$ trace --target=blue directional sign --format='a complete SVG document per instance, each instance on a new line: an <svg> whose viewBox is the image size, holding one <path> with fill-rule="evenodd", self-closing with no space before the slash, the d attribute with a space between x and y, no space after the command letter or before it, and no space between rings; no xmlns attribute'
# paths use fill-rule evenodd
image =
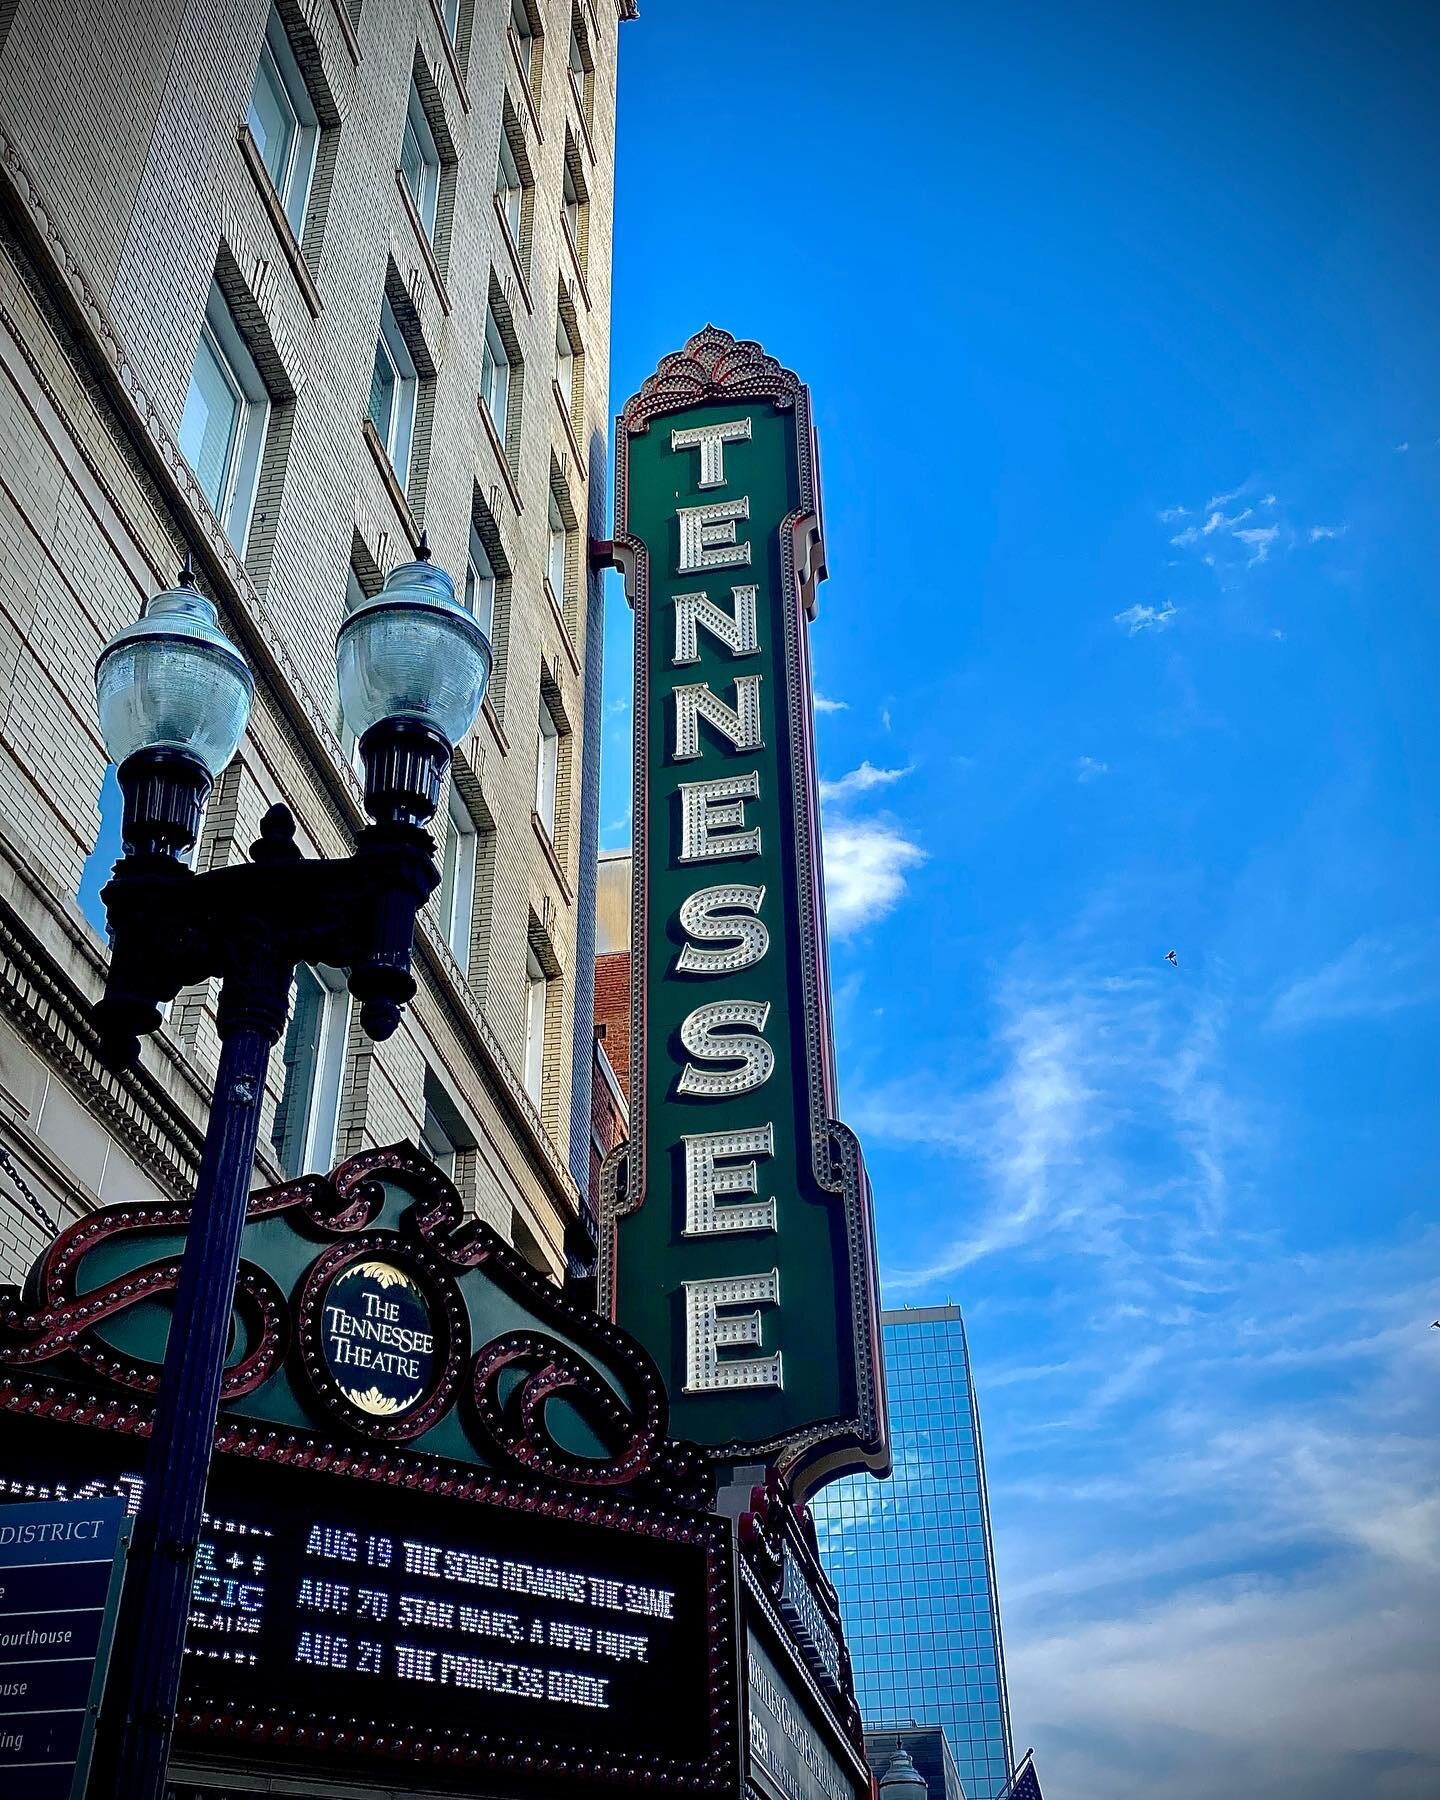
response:
<svg viewBox="0 0 1440 1800"><path fill-rule="evenodd" d="M117 1609L129 1520L124 1499L99 1497L88 1500L0 1506L0 1792L30 1800L82 1800Z"/></svg>

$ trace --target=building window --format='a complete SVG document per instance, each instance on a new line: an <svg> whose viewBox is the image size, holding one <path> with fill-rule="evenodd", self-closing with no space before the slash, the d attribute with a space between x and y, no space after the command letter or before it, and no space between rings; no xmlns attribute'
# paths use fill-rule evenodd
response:
<svg viewBox="0 0 1440 1800"><path fill-rule="evenodd" d="M557 321L555 376L567 413L573 412L575 353L563 315Z"/></svg>
<svg viewBox="0 0 1440 1800"><path fill-rule="evenodd" d="M503 445L507 440L511 368L509 355L501 335L493 307L487 310L481 369L481 398Z"/></svg>
<svg viewBox="0 0 1440 1800"><path fill-rule="evenodd" d="M517 253L521 251L522 235L524 185L514 152L506 135L502 131L496 179L496 193L508 235Z"/></svg>
<svg viewBox="0 0 1440 1800"><path fill-rule="evenodd" d="M554 1279L551 1267L539 1240L516 1209L512 1205L511 1228L511 1242L513 1247L533 1270L547 1279Z"/></svg>
<svg viewBox="0 0 1440 1800"><path fill-rule="evenodd" d="M534 949L529 947L526 959L526 1029L523 1074L523 1084L528 1095L538 1106L542 1093L548 987L547 977Z"/></svg>
<svg viewBox="0 0 1440 1800"><path fill-rule="evenodd" d="M441 159L435 137L425 113L418 87L412 78L400 154L400 171L427 237L434 239L439 187Z"/></svg>
<svg viewBox="0 0 1440 1800"><path fill-rule="evenodd" d="M333 1164L350 1008L345 972L321 966L303 965L297 969L292 1012L283 1047L284 1082L271 1133L272 1146L287 1178L311 1172L327 1173Z"/></svg>
<svg viewBox="0 0 1440 1800"><path fill-rule="evenodd" d="M458 46L460 22L460 0L443 0L441 9L444 26L452 45Z"/></svg>
<svg viewBox="0 0 1440 1800"><path fill-rule="evenodd" d="M566 559L567 531L556 500L552 493L549 502L546 579L554 598L563 611L566 595Z"/></svg>
<svg viewBox="0 0 1440 1800"><path fill-rule="evenodd" d="M388 299L383 301L368 413L402 489L408 485L418 386L417 371Z"/></svg>
<svg viewBox="0 0 1440 1800"><path fill-rule="evenodd" d="M427 1092L420 1144L422 1150L441 1172L453 1181L455 1177L456 1158L458 1147L448 1133L443 1122L433 1108L430 1097Z"/></svg>
<svg viewBox="0 0 1440 1800"><path fill-rule="evenodd" d="M442 865L442 877L438 900L440 926L443 935L462 971L468 973L471 951L471 936L477 857L478 832L473 818L463 800L452 786L445 826Z"/></svg>
<svg viewBox="0 0 1440 1800"><path fill-rule="evenodd" d="M560 730L549 702L542 692L539 702L536 768L535 810L548 836L553 840L555 835L558 788Z"/></svg>
<svg viewBox="0 0 1440 1800"><path fill-rule="evenodd" d="M572 25L568 45L568 69L582 112L588 123L589 114L590 92L589 86L591 74L589 63L588 48L584 41L578 18Z"/></svg>
<svg viewBox="0 0 1440 1800"><path fill-rule="evenodd" d="M420 1147L441 1172L454 1182L459 1179L459 1157L477 1148L476 1140L450 1093L433 1071L427 1068L424 1077L424 1107Z"/></svg>
<svg viewBox="0 0 1440 1800"><path fill-rule="evenodd" d="M580 241L580 212L582 201L578 183L567 160L563 175L563 198L562 211L565 224L571 243L578 253Z"/></svg>
<svg viewBox="0 0 1440 1800"><path fill-rule="evenodd" d="M509 33L516 56L527 82L534 84L535 44L535 34L524 0L511 0L511 15Z"/></svg>
<svg viewBox="0 0 1440 1800"><path fill-rule="evenodd" d="M254 79L247 117L247 126L264 163L296 240L301 239L314 170L319 133L319 118L277 10L271 7Z"/></svg>
<svg viewBox="0 0 1440 1800"><path fill-rule="evenodd" d="M179 445L232 544L243 556L256 489L270 412L269 395L217 285L213 281L197 348L179 434Z"/></svg>
<svg viewBox="0 0 1440 1800"><path fill-rule="evenodd" d="M490 559L478 532L472 524L470 534L462 602L490 638L493 633L495 589L495 575Z"/></svg>

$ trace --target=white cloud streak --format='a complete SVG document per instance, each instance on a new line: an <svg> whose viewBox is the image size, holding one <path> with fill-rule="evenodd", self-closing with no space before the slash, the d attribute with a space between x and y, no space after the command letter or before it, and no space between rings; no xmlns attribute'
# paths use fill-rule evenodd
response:
<svg viewBox="0 0 1440 1800"><path fill-rule="evenodd" d="M1158 607L1137 603L1114 615L1114 622L1126 628L1131 637L1147 629L1163 629L1169 626L1177 615L1178 608L1168 599Z"/></svg>
<svg viewBox="0 0 1440 1800"><path fill-rule="evenodd" d="M1252 553L1247 564L1249 568L1268 560L1272 546L1279 535L1280 529L1277 524L1265 527L1234 531L1233 535L1250 549Z"/></svg>
<svg viewBox="0 0 1440 1800"><path fill-rule="evenodd" d="M1440 972L1436 969L1437 933L1423 926L1404 936L1392 933L1370 933L1355 940L1331 962L1290 982L1274 1000L1269 1016L1271 1028L1292 1030L1342 1021L1382 1017L1410 1007L1430 1004L1440 997Z"/></svg>
<svg viewBox="0 0 1440 1800"><path fill-rule="evenodd" d="M833 802L897 782L913 772L913 765L894 769L877 767L867 760L835 781L820 780L819 791L822 802Z"/></svg>
<svg viewBox="0 0 1440 1800"><path fill-rule="evenodd" d="M832 714L849 709L848 702L828 697L816 691L813 697L813 704L816 714Z"/></svg>

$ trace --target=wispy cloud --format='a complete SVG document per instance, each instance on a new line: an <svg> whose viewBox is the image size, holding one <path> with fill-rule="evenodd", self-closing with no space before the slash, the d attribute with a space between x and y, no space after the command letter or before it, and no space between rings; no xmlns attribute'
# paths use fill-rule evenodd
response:
<svg viewBox="0 0 1440 1800"><path fill-rule="evenodd" d="M906 874L926 861L926 852L894 825L884 821L861 821L842 817L833 823L826 821L824 836L825 882L828 923L832 936L844 937L882 918L893 910L907 890Z"/></svg>
<svg viewBox="0 0 1440 1800"><path fill-rule="evenodd" d="M819 791L822 802L834 802L881 787L889 786L912 773L913 765L894 769L877 767L867 760L835 781L820 780Z"/></svg>
<svg viewBox="0 0 1440 1800"><path fill-rule="evenodd" d="M1395 444L1394 448L1397 453L1403 453L1408 452L1411 447L1409 441L1402 441Z"/></svg>
<svg viewBox="0 0 1440 1800"><path fill-rule="evenodd" d="M1270 1009L1269 1024L1276 1029L1291 1029L1355 1019L1381 1017L1409 1007L1428 1004L1440 997L1440 972L1436 968L1437 933L1424 927L1407 934L1371 933L1358 938L1331 962L1294 980L1279 993Z"/></svg>
<svg viewBox="0 0 1440 1800"><path fill-rule="evenodd" d="M1133 636L1147 629L1164 629L1174 620L1178 610L1172 602L1166 599L1159 607L1137 603L1114 616L1114 621L1128 630L1129 635Z"/></svg>
<svg viewBox="0 0 1440 1800"><path fill-rule="evenodd" d="M1223 1020L1197 990L1182 991L1147 979L1095 974L1015 975L999 991L994 1042L999 1068L979 1087L946 1070L929 1078L918 1070L856 1096L849 1107L863 1136L920 1146L955 1157L965 1173L963 1187L974 1199L962 1228L948 1240L939 1239L925 1264L889 1270L887 1280L905 1290L923 1289L999 1252L1044 1241L1128 1270L1147 1293L1174 1293L1169 1258L1189 1253L1194 1234L1214 1231L1224 1216L1229 1160L1245 1136L1244 1120L1216 1076ZM1154 1148L1155 1133L1164 1134L1166 1207L1159 1220L1144 1211L1126 1160L1141 1133Z"/></svg>
<svg viewBox="0 0 1440 1800"><path fill-rule="evenodd" d="M1272 546L1280 534L1280 528L1277 524L1266 527L1237 530L1233 534L1239 541L1249 547L1252 553L1247 566L1254 566L1269 559Z"/></svg>
<svg viewBox="0 0 1440 1800"><path fill-rule="evenodd" d="M1076 780L1081 783L1086 783L1110 773L1110 765L1087 756L1081 756L1076 761L1075 768Z"/></svg>
<svg viewBox="0 0 1440 1800"><path fill-rule="evenodd" d="M816 691L813 697L814 710L818 714L830 714L850 709L846 701L828 697Z"/></svg>
<svg viewBox="0 0 1440 1800"><path fill-rule="evenodd" d="M1168 524L1186 520L1192 521L1168 538L1171 547L1192 550L1222 581L1266 563L1282 550L1339 536L1345 527L1322 525L1301 528L1281 505L1277 493L1261 490L1261 485L1254 477L1233 489L1213 494L1203 508L1193 509L1178 504L1159 513L1161 521Z"/></svg>

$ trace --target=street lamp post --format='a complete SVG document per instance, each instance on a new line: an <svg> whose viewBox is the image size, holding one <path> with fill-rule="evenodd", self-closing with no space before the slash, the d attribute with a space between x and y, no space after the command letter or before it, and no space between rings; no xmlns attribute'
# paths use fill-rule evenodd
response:
<svg viewBox="0 0 1440 1800"><path fill-rule="evenodd" d="M123 852L103 893L112 952L107 984L95 1013L105 1052L114 1067L128 1067L180 988L218 976L221 1055L159 1386L120 1619L120 1689L107 1709L108 1793L122 1800L161 1800L180 1683L193 1571L231 1327L233 1296L269 1055L285 1028L296 966L303 961L347 968L363 1030L375 1040L392 1035L415 988L410 961L416 915L439 882L429 833L449 755L479 711L490 670L491 646L422 540L418 560L393 571L380 594L356 606L342 622L335 651L342 710L360 745L369 818L351 857L306 861L294 843L294 819L283 804L268 810L250 861L197 875L187 866L211 784L237 750L248 719L254 679L185 568L178 587L149 600L139 621L115 634L95 669L99 717L124 798Z"/></svg>

